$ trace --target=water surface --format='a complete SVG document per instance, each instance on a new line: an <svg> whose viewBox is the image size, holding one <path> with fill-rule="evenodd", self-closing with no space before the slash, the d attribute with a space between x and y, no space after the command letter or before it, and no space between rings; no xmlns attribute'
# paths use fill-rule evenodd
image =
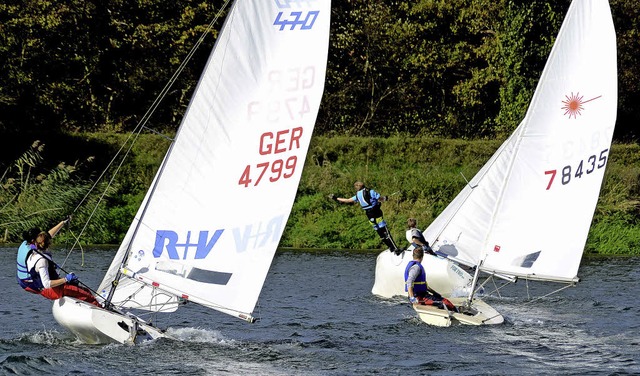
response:
<svg viewBox="0 0 640 376"><path fill-rule="evenodd" d="M522 282L501 291L501 295L485 299L505 316L506 322L499 326L435 328L422 323L403 299L380 299L371 295L376 253L279 251L269 273L255 315L261 319L254 325L190 303L171 316L157 316L154 321L179 340L158 340L137 346L117 345L93 346L81 344L55 322L51 314L51 301L23 292L15 282L15 249L0 250L0 373L23 375L61 374L88 375L138 374L145 375L356 375L537 375L546 374L603 375L640 374L640 304L637 298L640 273L640 259L584 260L578 275L583 279L578 285L539 301L526 304L527 293L538 297L558 286ZM90 286L97 286L116 249L86 251L84 267L79 252L73 252L64 269L75 272ZM67 255L62 251L56 257L61 260Z"/></svg>

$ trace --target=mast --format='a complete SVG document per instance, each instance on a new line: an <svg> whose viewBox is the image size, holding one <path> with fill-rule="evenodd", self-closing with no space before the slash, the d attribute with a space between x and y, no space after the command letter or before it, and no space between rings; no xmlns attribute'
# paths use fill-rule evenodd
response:
<svg viewBox="0 0 640 376"><path fill-rule="evenodd" d="M465 304L465 307L469 308L471 305L475 291L476 286L479 278L480 268L484 261L484 259L483 258L476 266L474 275L472 283L470 290L469 295Z"/></svg>

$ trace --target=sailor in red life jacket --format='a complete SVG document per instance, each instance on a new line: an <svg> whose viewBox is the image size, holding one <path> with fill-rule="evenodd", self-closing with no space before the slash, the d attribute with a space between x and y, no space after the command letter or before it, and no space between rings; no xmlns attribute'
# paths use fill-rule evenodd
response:
<svg viewBox="0 0 640 376"><path fill-rule="evenodd" d="M424 256L424 250L420 247L413 249L413 260L409 262L405 270L404 276L405 282L405 291L407 291L410 303L414 305L422 304L423 305L433 305L443 309L446 304L447 309L458 313L457 308L447 299L443 297L435 291L429 288L426 281L426 274L424 268L421 264Z"/></svg>
<svg viewBox="0 0 640 376"><path fill-rule="evenodd" d="M29 280L21 280L21 285L25 290L39 294L48 299L55 300L65 296L71 297L102 307L89 290L84 287L78 286L78 280L74 273L69 273L63 279L59 276L56 270L56 266L48 249L51 243L51 234L47 232L41 232L36 238L35 244L37 248L30 251L27 257L26 263L31 279Z"/></svg>

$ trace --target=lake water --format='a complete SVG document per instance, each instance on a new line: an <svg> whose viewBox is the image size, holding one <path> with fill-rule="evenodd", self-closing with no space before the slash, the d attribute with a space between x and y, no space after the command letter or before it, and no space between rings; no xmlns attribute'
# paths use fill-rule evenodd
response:
<svg viewBox="0 0 640 376"><path fill-rule="evenodd" d="M79 343L52 319L50 301L22 291L15 281L15 248L4 248L0 253L0 373L12 375L114 375L129 374L152 375L442 375L613 375L640 374L640 301L638 297L640 258L584 260L579 273L582 280L578 285L539 301L525 304L527 293L540 296L558 286L520 282L502 291L500 296L484 299L505 315L506 323L497 326L436 328L428 326L418 319L404 299L385 300L374 297L370 292L373 282L376 253L282 251L278 253L267 279L255 314L261 321L250 324L190 303L169 317L158 316L156 322L179 340L158 340L135 346L118 345L90 346ZM115 249L85 252L85 265L81 266L81 253L75 250L64 267L92 287L98 285ZM56 260L63 260L66 254L61 250Z"/></svg>

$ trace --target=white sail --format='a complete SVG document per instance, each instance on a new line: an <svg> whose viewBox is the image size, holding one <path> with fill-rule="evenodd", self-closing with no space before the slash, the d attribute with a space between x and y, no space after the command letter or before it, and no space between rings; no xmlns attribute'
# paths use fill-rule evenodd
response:
<svg viewBox="0 0 640 376"><path fill-rule="evenodd" d="M123 258L127 259L124 270L129 278L120 281L113 297L113 302L126 301L133 290L137 294L125 306L140 308L149 302L154 292L161 291L244 318L253 311L293 205L324 87L329 38L330 0L289 1L275 0L264 1L238 0L231 8L175 139L155 180L100 288L107 292Z"/></svg>
<svg viewBox="0 0 640 376"><path fill-rule="evenodd" d="M482 262L481 270L505 275L556 281L570 281L575 280L595 208L609 155L617 111L617 77L615 33L610 9L607 0L574 0L569 9L525 117L514 133L425 232L425 236L434 248L467 265L477 265Z"/></svg>

